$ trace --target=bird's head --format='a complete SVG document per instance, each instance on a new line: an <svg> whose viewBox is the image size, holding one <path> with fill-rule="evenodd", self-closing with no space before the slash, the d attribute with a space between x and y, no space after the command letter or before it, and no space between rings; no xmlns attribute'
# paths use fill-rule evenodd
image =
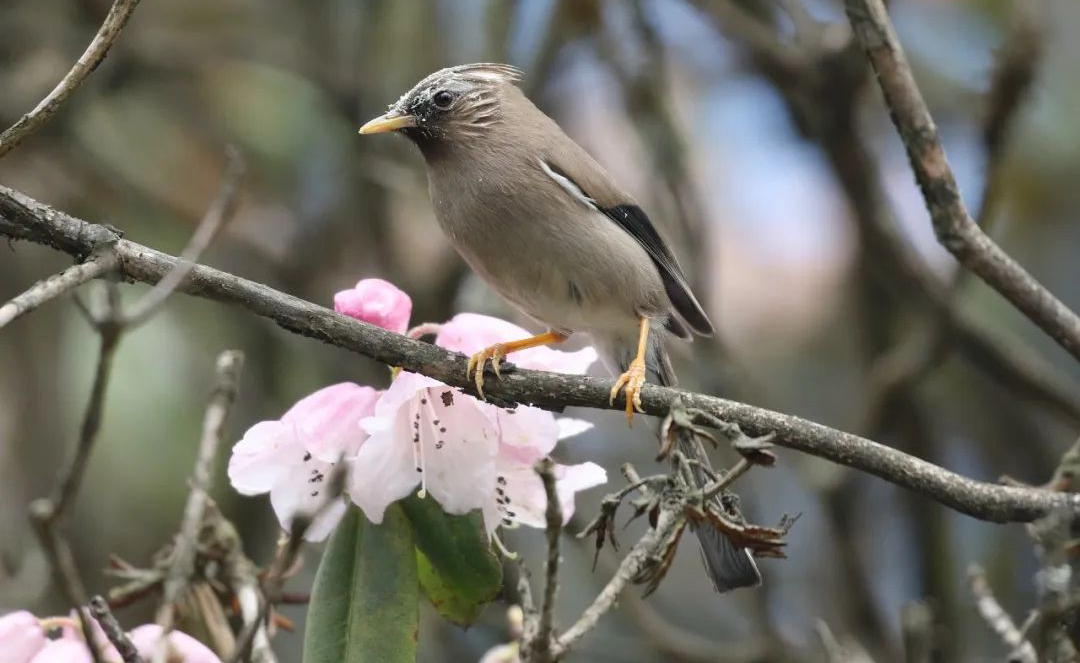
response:
<svg viewBox="0 0 1080 663"><path fill-rule="evenodd" d="M422 80L390 107L387 113L364 124L359 131L360 135L399 131L421 146L482 136L487 128L501 121L503 115L501 105L505 90L514 86L521 78L521 72L513 67L501 64L478 63L446 68L431 74Z"/></svg>

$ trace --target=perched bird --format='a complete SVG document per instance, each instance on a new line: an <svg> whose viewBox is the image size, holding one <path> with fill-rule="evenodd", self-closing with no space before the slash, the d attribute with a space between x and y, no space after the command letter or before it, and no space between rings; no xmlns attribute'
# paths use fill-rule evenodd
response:
<svg viewBox="0 0 1080 663"><path fill-rule="evenodd" d="M492 346L471 357L467 369L482 397L485 367L489 360L497 377L501 360L514 351L563 342L576 331L588 334L609 368L619 376L610 394L612 404L623 393L626 415L632 426L634 410L641 411L640 392L648 374L663 386L677 382L664 348L665 336L711 335L713 325L691 290L676 259L635 199L621 189L599 164L530 101L517 86L522 73L503 64L470 64L443 69L426 77L391 106L388 112L362 126L360 134L400 132L417 145L426 161L430 193L438 222L451 243L473 269L506 300L549 330L537 336ZM722 533L704 526L698 530L707 569L718 591L759 584L761 577L748 550L736 548Z"/></svg>

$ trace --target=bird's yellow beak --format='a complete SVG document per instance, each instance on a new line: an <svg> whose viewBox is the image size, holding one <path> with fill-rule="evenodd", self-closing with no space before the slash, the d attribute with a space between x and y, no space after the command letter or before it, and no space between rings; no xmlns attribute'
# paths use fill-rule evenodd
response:
<svg viewBox="0 0 1080 663"><path fill-rule="evenodd" d="M411 115L401 113L395 110L391 110L385 114L371 120L365 124L359 129L359 133L364 135L390 132L402 129L416 126L415 118Z"/></svg>

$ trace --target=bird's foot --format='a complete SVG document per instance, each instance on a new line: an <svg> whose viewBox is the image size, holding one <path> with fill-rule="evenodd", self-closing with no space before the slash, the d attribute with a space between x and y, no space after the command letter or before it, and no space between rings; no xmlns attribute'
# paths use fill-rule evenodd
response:
<svg viewBox="0 0 1080 663"><path fill-rule="evenodd" d="M615 384L611 389L609 403L614 404L616 398L621 390L625 392L626 406L625 410L629 425L633 426L634 411L644 413L641 403L640 392L646 380L646 366L643 359L636 359L630 363L626 372L619 376Z"/></svg>
<svg viewBox="0 0 1080 663"><path fill-rule="evenodd" d="M505 344L497 343L486 348L472 355L468 361L466 376L473 378L480 399L485 400L483 389L484 381L485 364L490 360L492 368L496 376L501 378L501 364L507 353L507 348Z"/></svg>

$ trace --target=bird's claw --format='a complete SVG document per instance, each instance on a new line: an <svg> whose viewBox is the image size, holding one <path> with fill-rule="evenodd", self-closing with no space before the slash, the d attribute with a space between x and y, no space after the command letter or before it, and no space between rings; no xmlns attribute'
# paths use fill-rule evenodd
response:
<svg viewBox="0 0 1080 663"><path fill-rule="evenodd" d="M641 403L640 392L646 380L646 369L644 361L634 359L628 368L617 380L610 393L609 403L613 405L620 391L625 391L626 405L625 410L629 425L633 427L633 416L635 410L640 413L644 413Z"/></svg>
<svg viewBox="0 0 1080 663"><path fill-rule="evenodd" d="M489 360L496 377L501 378L501 364L506 355L504 344L494 344L470 356L465 377L472 377L477 390L478 395L481 400L485 399L483 390L485 366Z"/></svg>

